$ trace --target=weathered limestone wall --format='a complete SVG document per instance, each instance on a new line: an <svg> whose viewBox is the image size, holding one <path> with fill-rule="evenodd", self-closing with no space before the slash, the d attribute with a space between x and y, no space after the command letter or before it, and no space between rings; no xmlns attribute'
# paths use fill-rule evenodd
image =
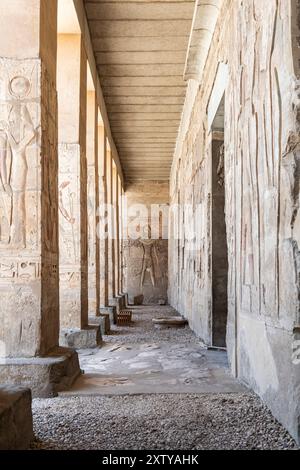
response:
<svg viewBox="0 0 300 470"><path fill-rule="evenodd" d="M144 295L144 304L156 304L161 300L167 301L168 269L168 245L167 234L168 222L167 215L161 218L153 213L151 218L151 205L161 205L165 207L169 204L169 182L161 181L147 181L145 182L128 184L125 191L127 209L124 211L127 215L127 225L128 229L127 234L131 230L135 233L136 224L139 224L137 235L138 239L133 239L129 237L123 243L123 249L124 291L128 293L131 303L135 296ZM141 205L146 211L141 208L140 215L131 210L136 205ZM157 236L152 233L152 238L148 227L151 223L152 231L157 230ZM153 279L151 279L151 274L150 269L152 265L153 269ZM151 243L145 244L144 239ZM165 233L165 239L162 238ZM147 260L149 254L149 262ZM150 240L147 239L149 235Z"/></svg>
<svg viewBox="0 0 300 470"><path fill-rule="evenodd" d="M184 238L179 242L174 238L169 241L169 299L171 304L189 319L191 326L206 344L212 344L211 206L212 202L211 171L211 150L212 136L208 125L207 112L219 62L228 63L229 80L225 95L225 180L227 236L229 265L227 345L229 359L234 373L260 394L276 416L294 436L299 438L300 390L299 340L299 258L300 221L299 206L299 62L299 57L293 59L291 25L292 17L295 46L299 37L299 13L296 0L291 2L295 11L292 16L290 0L255 1L245 0L225 0L198 94L195 82L190 81L184 113L181 132L182 142L178 142L171 175L171 203L192 204L192 214L181 212L177 226ZM184 233L190 225L197 230L196 250L191 249ZM171 230L175 223L171 220Z"/></svg>

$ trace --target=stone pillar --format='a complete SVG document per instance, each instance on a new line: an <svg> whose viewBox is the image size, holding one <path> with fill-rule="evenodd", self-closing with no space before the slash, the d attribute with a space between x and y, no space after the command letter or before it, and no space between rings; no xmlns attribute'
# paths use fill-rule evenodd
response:
<svg viewBox="0 0 300 470"><path fill-rule="evenodd" d="M100 309L103 308L108 307L108 300L109 296L108 289L108 238L103 236L106 231L105 214L104 208L106 207L108 201L107 180L107 141L104 126L98 126L98 154L99 176L99 216L100 214L98 232L100 239L100 247L99 251L100 263Z"/></svg>
<svg viewBox="0 0 300 470"><path fill-rule="evenodd" d="M100 309L99 311L100 315L109 315L110 320L114 323L116 316L116 308L109 306L109 239L105 235L108 231L108 214L106 210L106 207L109 201L108 197L109 177L109 173L110 167L109 162L108 143L104 127L102 126L98 128L98 153L99 175L99 221L98 232L100 239L99 253L100 261Z"/></svg>
<svg viewBox="0 0 300 470"><path fill-rule="evenodd" d="M123 285L123 191L121 179L119 177L118 181L119 187L119 210L118 208L119 216L119 292L122 296L124 294Z"/></svg>
<svg viewBox="0 0 300 470"><path fill-rule="evenodd" d="M120 266L121 272L121 292L126 294L125 295L125 296L128 301L128 294L126 293L125 272L124 246L124 242L126 238L127 233L126 232L125 211L126 213L125 195L124 188L121 183L121 209L120 213L121 227L121 268ZM127 304L128 306L128 302L127 300Z"/></svg>
<svg viewBox="0 0 300 470"><path fill-rule="evenodd" d="M120 283L120 230L119 209L120 200L119 193L119 177L117 172L116 170L115 179L116 177L115 186L116 196L115 201L116 199L115 206L115 218L116 224L115 229L116 239L115 244L116 242L116 291L118 296L122 295L121 294Z"/></svg>
<svg viewBox="0 0 300 470"><path fill-rule="evenodd" d="M58 35L58 77L59 145L59 186L60 268L60 344L74 347L78 349L88 347L96 347L100 340L98 327L88 325L88 246L87 237L88 231L87 208L87 169L86 146L87 86L87 60L81 35Z"/></svg>
<svg viewBox="0 0 300 470"><path fill-rule="evenodd" d="M0 334L0 382L21 383L31 388L34 396L52 396L64 385L69 386L80 372L77 355L74 351L58 348L59 326L58 230L57 151L57 104L56 87L57 3L35 0L13 0L0 5L0 154L1 158L0 211Z"/></svg>
<svg viewBox="0 0 300 470"><path fill-rule="evenodd" d="M111 209L109 216L109 302L114 299L116 294L115 283L115 253L114 226L114 211L113 207L114 203L114 186L113 163L112 155L110 149L108 149L108 203Z"/></svg>
<svg viewBox="0 0 300 470"><path fill-rule="evenodd" d="M95 91L88 91L87 96L87 154L88 176L88 260L88 312L90 316L95 316L97 312L97 307L99 307L99 303L97 296L99 290L97 286L99 282L96 275L100 273L97 267L98 260L96 251L97 251L96 217L96 213L98 206L98 190L96 193L96 185L98 188L98 170L96 177L97 146L98 131L97 126L98 113L96 113L97 108L96 103L96 96Z"/></svg>

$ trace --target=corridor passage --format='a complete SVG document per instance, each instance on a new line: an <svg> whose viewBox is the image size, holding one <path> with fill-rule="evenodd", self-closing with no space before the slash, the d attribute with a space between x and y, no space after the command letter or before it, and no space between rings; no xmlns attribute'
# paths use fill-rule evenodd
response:
<svg viewBox="0 0 300 470"><path fill-rule="evenodd" d="M158 330L153 327L152 318L161 318L179 314L170 307L135 307L133 318L134 322L132 326L113 327L112 335L106 337L104 345L101 349L83 350L79 355L81 368L85 373L77 381L70 391L63 392L63 395L125 394L148 393L220 393L241 392L245 390L232 378L227 367L226 353L222 351L207 351L201 347L196 337L189 328Z"/></svg>
<svg viewBox="0 0 300 470"><path fill-rule="evenodd" d="M105 336L102 348L79 351L80 365L84 372L71 389L52 399L37 399L33 400L34 425L37 438L32 447L39 449L222 449L282 449L295 447L294 442L288 434L275 420L259 399L251 392L232 378L227 365L226 351L204 349L197 338L189 328L156 330L153 325L152 318L164 318L178 314L170 307L133 307L133 326L112 327L111 335Z"/></svg>

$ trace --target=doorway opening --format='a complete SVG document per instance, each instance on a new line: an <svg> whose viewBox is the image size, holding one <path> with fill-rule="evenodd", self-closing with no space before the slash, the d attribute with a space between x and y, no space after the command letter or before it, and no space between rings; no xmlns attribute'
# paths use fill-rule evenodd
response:
<svg viewBox="0 0 300 470"><path fill-rule="evenodd" d="M225 96L223 96L212 125L212 165L211 169L212 175L212 272L212 346L226 348L226 338L228 307L228 296L227 292L228 284L228 253L226 227L225 212L225 170L224 166L225 162L224 141L224 122Z"/></svg>

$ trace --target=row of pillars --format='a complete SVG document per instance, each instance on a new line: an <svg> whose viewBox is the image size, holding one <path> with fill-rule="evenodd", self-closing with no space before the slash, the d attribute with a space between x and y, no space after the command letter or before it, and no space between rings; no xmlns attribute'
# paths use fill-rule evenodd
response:
<svg viewBox="0 0 300 470"><path fill-rule="evenodd" d="M96 346L100 340L99 317L113 313L119 299L123 297L121 230L123 188L99 108L97 92L89 83L89 67L82 34L57 34L57 0L14 0L6 3L0 13L0 282L0 383L21 384L31 388L35 396L51 396L72 383L80 372L77 354L72 347L79 348ZM99 211L108 202L116 207L111 222L117 236L99 239L98 233L107 229L100 224L108 224Z"/></svg>

